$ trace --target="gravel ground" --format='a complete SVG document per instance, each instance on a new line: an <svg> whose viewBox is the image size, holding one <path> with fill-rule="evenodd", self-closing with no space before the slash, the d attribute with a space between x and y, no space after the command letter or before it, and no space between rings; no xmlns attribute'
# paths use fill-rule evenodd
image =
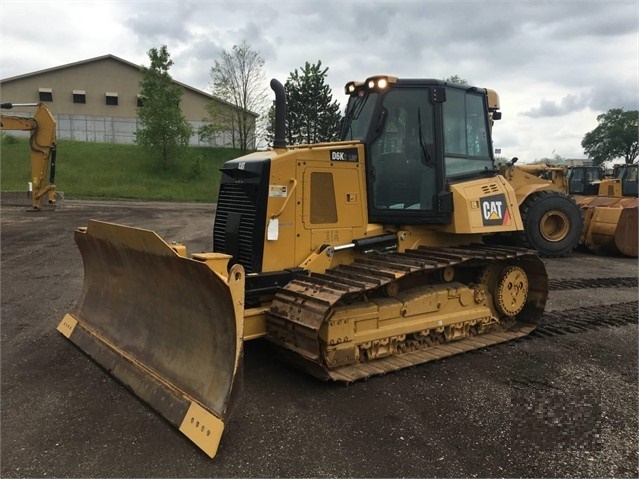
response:
<svg viewBox="0 0 639 479"><path fill-rule="evenodd" d="M1 204L1 332L0 472L3 477L573 477L638 477L637 281L637 259L599 257L579 252L568 258L545 260L550 279L558 282L551 291L546 312L566 323L558 333L549 327L530 337L344 386L321 382L275 359L271 345L259 339L245 344L244 388L240 402L224 434L217 457L209 459L163 419L138 400L56 331L57 324L78 298L82 285L82 262L72 237L73 230L94 218L156 230L164 239L183 241L192 252L210 249L214 205L64 201L55 209L29 214L24 207ZM569 329L567 323L586 325Z"/></svg>

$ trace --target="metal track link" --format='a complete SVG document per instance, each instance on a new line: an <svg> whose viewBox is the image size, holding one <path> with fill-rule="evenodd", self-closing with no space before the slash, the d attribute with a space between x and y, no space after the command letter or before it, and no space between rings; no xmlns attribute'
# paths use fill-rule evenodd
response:
<svg viewBox="0 0 639 479"><path fill-rule="evenodd" d="M535 329L534 325L518 324L507 330L484 334L474 337L458 340L416 351L408 352L371 361L358 363L351 365L337 368L329 371L330 378L337 381L352 382L374 375L378 375L435 360L509 341L523 337L529 334Z"/></svg>
<svg viewBox="0 0 639 479"><path fill-rule="evenodd" d="M517 323L507 330L489 332L484 334L372 360L360 360L348 365L330 369L323 362L322 342L319 337L320 326L330 317L335 306L363 299L369 295L398 281L425 273L443 273L447 267L469 266L478 270L485 265L498 260L511 260L535 253L523 248L474 244L463 247L421 247L401 253L373 253L357 259L350 265L340 265L321 274L314 274L292 280L277 292L267 315L268 339L283 347L286 358L308 372L320 378L349 382L499 343L527 335L534 329L534 325ZM544 271L544 281L528 278L532 288L537 284L546 284Z"/></svg>

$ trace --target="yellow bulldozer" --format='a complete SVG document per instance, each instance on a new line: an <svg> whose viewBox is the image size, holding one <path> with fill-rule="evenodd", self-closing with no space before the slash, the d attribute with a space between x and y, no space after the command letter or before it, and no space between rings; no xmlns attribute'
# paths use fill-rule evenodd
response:
<svg viewBox="0 0 639 479"><path fill-rule="evenodd" d="M51 112L44 103L0 103L0 109L11 109L15 107L36 107L35 111L31 117L12 115L2 115L0 119L0 130L17 130L30 132L30 153L31 175L30 181L31 189L32 210L37 211L41 209L43 200L46 196L50 204L56 203L55 183L56 139L56 122Z"/></svg>
<svg viewBox="0 0 639 479"><path fill-rule="evenodd" d="M344 87L349 99L339 142L291 146L285 144L286 102L283 84L272 79L276 107L274 146L224 163L213 229L213 251L187 254L185 245L165 241L152 231L92 220L73 233L84 262L84 285L76 306L62 320L57 329L168 420L211 457L216 454L224 428L239 397L244 341L265 337L287 361L321 379L347 383L525 336L532 331L543 312L549 291L546 269L536 252L525 248L487 245L482 239L498 232L521 231L524 227L513 187L494 169L489 110L495 107L497 94L489 90L435 80L373 76L362 82L350 82Z"/></svg>

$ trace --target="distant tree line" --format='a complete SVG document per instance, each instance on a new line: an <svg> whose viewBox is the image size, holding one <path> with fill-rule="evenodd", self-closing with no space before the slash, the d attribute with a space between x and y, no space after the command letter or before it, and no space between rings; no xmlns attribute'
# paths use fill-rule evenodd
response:
<svg viewBox="0 0 639 479"><path fill-rule="evenodd" d="M274 107L264 73L265 60L246 41L228 51L224 50L210 71L213 98L207 107L209 115L208 124L197 132L201 138L213 138L221 132L230 132L230 146L239 150L241 154L272 144L274 132ZM194 131L180 110L181 89L173 83L168 71L173 64L166 45L147 51L151 67L142 67L141 96L144 105L138 109L139 128L136 134L136 142L150 151L164 170L168 169L173 159L180 156ZM328 68L319 60L315 63L305 62L304 66L293 70L284 83L287 100L286 140L288 144L295 145L334 141L338 139L342 116L338 102L334 100L327 79ZM615 108L597 117L599 124L593 131L586 133L581 144L586 154L596 164L622 157L629 165L639 157L639 110L625 111L621 108ZM467 85L468 81L456 74L445 79L445 81Z"/></svg>

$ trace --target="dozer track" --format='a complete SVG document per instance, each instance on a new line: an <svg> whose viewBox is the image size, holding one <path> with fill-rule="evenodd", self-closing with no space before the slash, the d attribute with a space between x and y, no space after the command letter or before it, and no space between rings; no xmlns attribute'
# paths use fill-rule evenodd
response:
<svg viewBox="0 0 639 479"><path fill-rule="evenodd" d="M350 382L522 337L533 331L544 310L548 292L548 280L543 262L529 249L476 244L471 246L438 248L422 247L402 253L372 254L357 259L351 264L338 266L324 273L296 278L279 290L275 296L267 316L268 339L277 344L290 362L321 379Z"/></svg>

